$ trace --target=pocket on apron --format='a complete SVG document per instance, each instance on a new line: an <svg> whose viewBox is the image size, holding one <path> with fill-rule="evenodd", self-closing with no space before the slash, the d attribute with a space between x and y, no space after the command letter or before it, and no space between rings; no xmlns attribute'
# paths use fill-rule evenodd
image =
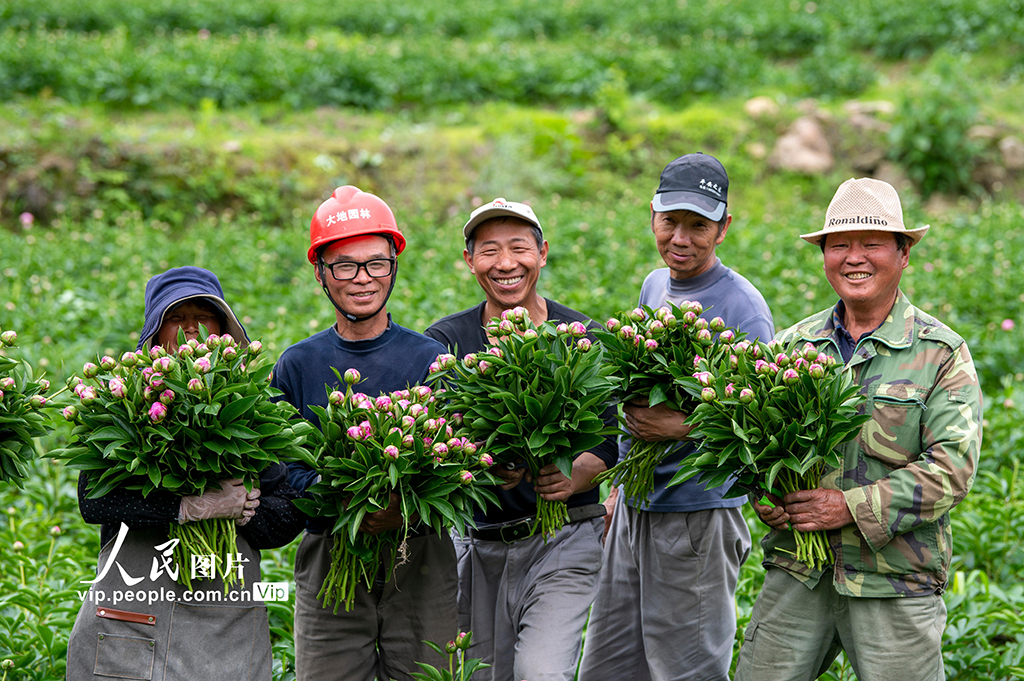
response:
<svg viewBox="0 0 1024 681"><path fill-rule="evenodd" d="M106 633L98 633L97 638L96 659L93 675L116 679L132 679L148 681L152 679L155 649L155 640L150 638Z"/></svg>
<svg viewBox="0 0 1024 681"><path fill-rule="evenodd" d="M269 678L270 651L268 617L265 605L234 605L230 603L202 605L175 602L173 606L168 637L168 653L164 681L191 681L202 678L224 678L247 679L264 677L262 671L266 666Z"/></svg>

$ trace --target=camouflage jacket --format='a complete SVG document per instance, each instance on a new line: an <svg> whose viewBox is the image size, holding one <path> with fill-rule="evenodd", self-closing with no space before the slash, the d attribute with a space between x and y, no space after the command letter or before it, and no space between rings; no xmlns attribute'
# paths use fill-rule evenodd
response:
<svg viewBox="0 0 1024 681"><path fill-rule="evenodd" d="M867 400L862 408L872 415L855 440L842 446L843 470L825 471L819 486L842 491L855 523L827 532L836 560L832 568L835 589L841 594L858 597L899 597L940 593L945 589L951 557L950 509L966 496L974 479L981 441L982 404L978 378L966 342L948 327L914 307L901 292L889 315L878 329L860 339L848 365ZM765 553L764 565L783 568L812 588L824 574L796 561L789 552L796 550L792 532L773 530L762 542ZM842 361L835 336L832 308L810 317L777 335L782 342L807 341Z"/></svg>

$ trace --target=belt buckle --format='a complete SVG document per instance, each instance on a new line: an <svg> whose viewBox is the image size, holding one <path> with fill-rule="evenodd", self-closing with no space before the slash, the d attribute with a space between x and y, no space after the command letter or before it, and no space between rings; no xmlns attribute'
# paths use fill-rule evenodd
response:
<svg viewBox="0 0 1024 681"><path fill-rule="evenodd" d="M502 526L497 530L502 541L507 544L511 544L528 537L532 534L532 528L534 523L533 519L527 518Z"/></svg>

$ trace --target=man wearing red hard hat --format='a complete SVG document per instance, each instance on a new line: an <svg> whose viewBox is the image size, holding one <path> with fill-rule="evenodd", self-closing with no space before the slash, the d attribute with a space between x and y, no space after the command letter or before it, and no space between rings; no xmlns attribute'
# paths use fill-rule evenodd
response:
<svg viewBox="0 0 1024 681"><path fill-rule="evenodd" d="M357 369L365 380L358 387L370 396L424 383L430 364L446 349L437 342L394 323L385 308L397 275L397 259L406 243L389 206L379 198L350 185L338 188L317 210L311 221L309 257L316 279L335 308L336 324L286 349L275 367L272 383L311 422L319 425L311 406L327 407L328 391L341 387L333 370ZM311 519L295 556L295 645L297 679L304 680L342 678L355 681L379 679L412 680L411 673L420 670L414 661L431 659L435 654L423 641L446 641L457 633L455 552L449 535L410 531L407 557L391 572L378 574L372 590L357 587L352 610L335 612L317 598L330 565L333 540L328 521ZM402 517L396 506L365 516L359 531L374 534L401 527ZM289 465L292 486L302 492L315 482L318 474L302 462Z"/></svg>

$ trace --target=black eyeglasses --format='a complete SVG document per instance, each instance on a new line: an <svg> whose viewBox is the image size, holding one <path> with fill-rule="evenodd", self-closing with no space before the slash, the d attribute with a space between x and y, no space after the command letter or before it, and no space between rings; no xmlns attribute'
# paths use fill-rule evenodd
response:
<svg viewBox="0 0 1024 681"><path fill-rule="evenodd" d="M331 263L324 263L325 267L330 270L332 275L336 280L343 281L351 280L357 277L360 268L365 269L368 275L373 278L381 278L390 275L394 269L395 258L384 258L382 259L372 259L364 262L346 261Z"/></svg>

